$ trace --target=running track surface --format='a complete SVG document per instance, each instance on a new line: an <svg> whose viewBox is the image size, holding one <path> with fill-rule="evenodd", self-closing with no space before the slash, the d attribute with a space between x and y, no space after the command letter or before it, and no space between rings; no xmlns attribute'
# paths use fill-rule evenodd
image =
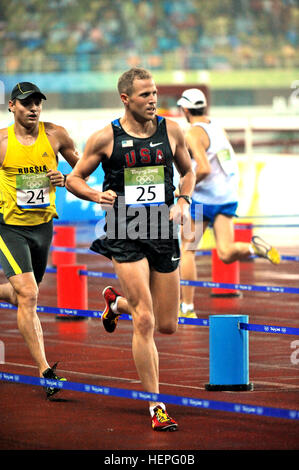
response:
<svg viewBox="0 0 299 470"><path fill-rule="evenodd" d="M56 400L47 401L42 387L4 382L0 382L0 450L99 450L103 451L148 450L158 451L177 450L211 451L220 450L299 450L299 421L200 409L191 407L167 405L168 412L179 422L179 432L158 434L151 429L147 402L64 390L58 394ZM177 334L169 336L157 334L156 341L160 356L160 392L173 395L290 409L299 409L299 365L291 362L292 342L299 340L296 336L249 332L250 366L250 381L254 383L254 390L247 392L206 392L205 385L209 380L208 327L180 325ZM117 329L113 334L105 333L100 319L66 320L57 319L54 314L40 314L48 360L51 364L59 360L58 373L70 380L97 385L142 390L131 355L132 323L126 320L119 321ZM299 308L298 295L261 292L246 292L239 298L211 298L209 288L196 288L195 306L199 318L206 319L211 314L249 314L249 323L299 327ZM0 366L1 371L28 375L37 375L37 371L18 331L15 310L0 310L0 339L5 344L5 363ZM287 261L275 267L261 259L240 264L240 283L262 285L298 287L299 262ZM105 286L111 284L118 288L118 280L88 277L88 309L103 310L104 304L101 292ZM46 274L40 289L39 305L57 307L56 274ZM77 255L77 264L85 263L88 270L113 272L111 264L99 255ZM207 256L198 258L198 280L211 280L211 258ZM296 248L282 248L280 253L297 255ZM1 283L5 279L1 273Z"/></svg>

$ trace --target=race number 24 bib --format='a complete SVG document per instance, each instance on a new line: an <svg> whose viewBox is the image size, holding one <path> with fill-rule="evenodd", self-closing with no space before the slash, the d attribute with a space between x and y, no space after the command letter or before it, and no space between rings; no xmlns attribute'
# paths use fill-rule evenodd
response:
<svg viewBox="0 0 299 470"><path fill-rule="evenodd" d="M161 204L165 202L165 193L164 170L164 166L149 166L151 167L126 168L124 173L125 185L125 201L126 205L138 205Z"/></svg>
<svg viewBox="0 0 299 470"><path fill-rule="evenodd" d="M42 208L49 206L50 204L49 194L50 184L49 178L43 173L38 174L34 174L16 175L16 185L17 205L21 208L25 209Z"/></svg>

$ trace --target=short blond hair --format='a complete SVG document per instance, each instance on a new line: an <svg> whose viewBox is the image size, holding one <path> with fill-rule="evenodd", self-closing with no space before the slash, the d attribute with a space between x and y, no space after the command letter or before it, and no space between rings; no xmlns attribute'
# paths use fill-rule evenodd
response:
<svg viewBox="0 0 299 470"><path fill-rule="evenodd" d="M133 83L135 79L143 80L144 79L151 79L153 78L151 73L147 70L143 68L139 67L135 67L123 73L120 77L118 81L118 88L119 94L124 93L128 95L132 94L133 88Z"/></svg>

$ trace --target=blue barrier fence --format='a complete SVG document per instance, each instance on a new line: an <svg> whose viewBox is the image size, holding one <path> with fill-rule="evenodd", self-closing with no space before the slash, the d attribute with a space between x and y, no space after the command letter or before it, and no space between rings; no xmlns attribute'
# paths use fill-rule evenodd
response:
<svg viewBox="0 0 299 470"><path fill-rule="evenodd" d="M51 251L64 252L74 253L81 254L94 255L96 254L92 251L88 249L84 248L77 248L61 247L55 246L57 247L51 247ZM281 260L286 261L294 261L298 262L299 260L299 256L287 255L281 255ZM197 257L198 256L209 256L212 254L211 250L201 250L196 252ZM249 259L254 259L258 258L257 256L253 255Z"/></svg>
<svg viewBox="0 0 299 470"><path fill-rule="evenodd" d="M275 293L299 294L299 288L278 286L261 286L245 284L223 283L208 281L201 281L181 280L179 284L186 286L194 286L206 288L222 288L234 290L248 291L270 292ZM113 273L85 270L80 270L79 274L87 276L92 277L106 278L117 279L117 275ZM47 273L57 273L57 269L49 267L46 270Z"/></svg>
<svg viewBox="0 0 299 470"><path fill-rule="evenodd" d="M161 401L165 403L212 410L247 414L275 418L279 418L295 420L299 420L299 410L289 409L285 409L240 403L233 403L221 401L215 401L204 398L195 398L183 396L179 396L164 394L156 394L135 390L123 389L92 384L64 381L63 382L24 375L8 373L0 371L0 380L11 382L37 386L46 386L79 392L83 392L129 399L133 399L151 401Z"/></svg>
<svg viewBox="0 0 299 470"><path fill-rule="evenodd" d="M299 288L276 286L260 286L244 284L218 283L210 281L199 281L181 280L179 284L186 286L194 286L208 288L223 288L235 290L248 291L256 291L278 293L299 294ZM117 275L113 273L102 272L86 270L79 270L79 274L91 277L97 277L104 278L117 279ZM46 273L55 273L57 272L56 268L47 268Z"/></svg>
<svg viewBox="0 0 299 470"><path fill-rule="evenodd" d="M258 406L250 404L215 401L199 398L186 397L163 394L154 394L133 390L122 389L98 385L80 383L76 382L63 382L44 379L30 376L8 373L0 371L0 380L31 385L43 386L50 386L78 392L83 392L99 394L124 398L152 401L162 401L167 403L192 407L222 411L255 415L269 417L295 420L299 420L299 410ZM41 313L50 313L58 315L65 315L96 318L101 318L103 311L95 310L87 310L42 306L38 306L37 311ZM295 335L299 335L299 328L295 328L282 326L264 325L249 324L240 322L238 326L241 329L265 333ZM209 327L209 319L204 319L178 318L178 324L204 326ZM107 277L116 278L116 275L112 273L104 273L85 271L80 271L80 275L91 275L99 277ZM17 309L12 304L0 302L0 308L5 309ZM132 320L132 316L122 314L119 319L126 320ZM48 268L48 272L54 273L58 270L54 268ZM206 287L210 287L212 283L206 283ZM268 291L269 286L265 287Z"/></svg>
<svg viewBox="0 0 299 470"><path fill-rule="evenodd" d="M40 313L46 313L60 315L68 315L76 317L76 316L89 318L101 318L103 312L99 310L86 310L56 307L42 306L38 306L36 310ZM240 323L239 326L240 329L248 330L265 333L295 335L299 335L299 328L270 325L263 325L244 323ZM209 326L209 319L182 318L180 317L177 323L185 325ZM0 309L17 309L14 305L8 303L0 302ZM122 314L118 319L125 320L132 320L131 315Z"/></svg>

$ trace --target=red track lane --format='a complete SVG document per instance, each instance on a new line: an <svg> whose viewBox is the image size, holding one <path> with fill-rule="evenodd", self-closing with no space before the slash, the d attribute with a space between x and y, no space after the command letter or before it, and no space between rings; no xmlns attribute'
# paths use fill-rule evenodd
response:
<svg viewBox="0 0 299 470"><path fill-rule="evenodd" d="M147 402L63 390L55 401L46 401L43 388L0 381L0 450L7 450L161 450L299 450L299 425L297 421L168 405L167 410L179 422L179 431L174 433L158 433L151 430ZM157 333L156 340L160 356L160 371L161 393L289 409L299 409L299 365L291 362L292 341L299 341L298 337L250 332L250 381L254 383L254 390L249 392L206 392L205 385L209 380L208 327L180 325L177 333L169 337ZM141 390L131 353L132 325L130 321L121 320L114 334L106 334L99 319L71 320L57 320L53 314L40 314L44 333L47 356L50 363L59 361L58 372L70 380L98 385ZM216 313L248 314L250 323L279 325L298 328L299 304L297 295L256 292L245 292L242 297L230 299L211 298L208 289L198 288L196 292L196 309L200 319ZM37 376L37 371L18 331L15 310L0 310L0 339L5 344L5 364L0 365L2 371ZM298 287L299 262L282 262L277 268L262 259L240 264L240 283ZM102 310L104 306L101 291L106 284L118 285L117 281L103 278L88 278L88 308ZM56 306L56 274L46 274L40 290L39 305ZM77 255L78 264L84 263L91 270L112 272L112 265L99 256ZM211 280L211 257L199 257L198 270L200 280Z"/></svg>

